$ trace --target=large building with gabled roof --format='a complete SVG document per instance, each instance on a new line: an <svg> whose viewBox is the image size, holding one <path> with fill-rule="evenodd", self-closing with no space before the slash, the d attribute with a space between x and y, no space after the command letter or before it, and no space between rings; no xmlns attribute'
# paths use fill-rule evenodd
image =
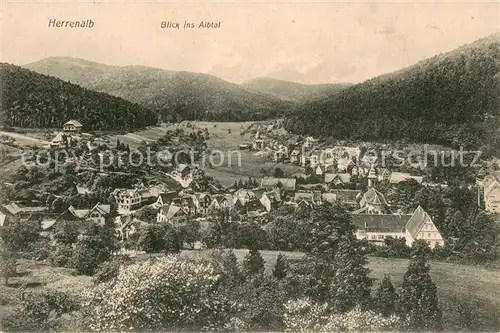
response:
<svg viewBox="0 0 500 333"><path fill-rule="evenodd" d="M362 213L352 214L352 220L357 228L356 235L358 239L365 239L374 243L383 243L385 238L389 237L398 238L405 238L406 243L409 247L417 240L421 239L427 242L431 248L438 246L444 246L444 241L439 231L429 215L420 205L412 214L368 214Z"/></svg>

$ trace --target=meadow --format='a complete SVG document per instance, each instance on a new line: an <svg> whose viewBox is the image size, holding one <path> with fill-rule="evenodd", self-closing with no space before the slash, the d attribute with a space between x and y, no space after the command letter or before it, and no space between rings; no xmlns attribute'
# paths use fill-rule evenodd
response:
<svg viewBox="0 0 500 333"><path fill-rule="evenodd" d="M119 139L122 144L127 144L131 147L138 147L143 141L147 142L151 142L160 138L169 130L174 130L180 128L187 132L200 129L202 130L207 129L211 137L207 142L208 150L220 152L212 158L214 159L209 158L205 161L212 160L216 166L211 167L206 163L200 163L200 167L204 170L205 174L212 177L220 182L224 186L230 186L240 179L245 180L249 178L262 179L261 169L264 169L267 173L272 174L277 166L285 172L292 174L303 170L301 166L273 162L269 155L238 149L239 145L245 143L252 143L254 139L253 135L249 134L247 129L253 125L259 123L251 122L195 122L193 121L188 123L193 127L187 127L187 122L165 126L152 127L132 133L122 134L107 135L106 140L113 144Z"/></svg>

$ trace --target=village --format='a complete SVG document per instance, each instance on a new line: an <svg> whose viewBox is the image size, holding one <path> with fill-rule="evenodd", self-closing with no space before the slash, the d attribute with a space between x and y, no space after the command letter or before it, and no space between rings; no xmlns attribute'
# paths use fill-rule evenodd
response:
<svg viewBox="0 0 500 333"><path fill-rule="evenodd" d="M43 234L50 238L60 221L92 221L101 225L112 218L117 238L122 242L126 242L130 236L153 223L176 225L195 220L209 226L210 216L219 214L222 210L231 211L249 220L256 221L265 229L266 215L275 213L284 207L289 208L306 207L313 208L326 203L340 203L350 211L357 229L356 238L383 245L386 238L403 238L409 247L418 239L426 241L431 248L444 246L444 238L436 226L431 215L419 206L412 211L403 212L402 208L386 199L380 188L389 189L401 183L409 182L424 186L446 186L446 184L433 184L424 182L424 176L415 176L405 172L393 171L386 167L377 167L376 158L361 155L361 148L354 146L321 147L318 140L311 137L288 143L268 139L265 133L273 132L273 125L258 126L254 133L254 143L239 144L239 149L267 155L269 159L278 162L304 165L304 171L286 175L279 167L264 176L258 181L249 177L248 181L241 180L232 186L222 186L215 180L205 176L203 170L195 163L170 164L168 169L152 171L149 183L124 187L119 186L109 189L112 200L105 203L99 202L91 206L74 208L73 204L56 212L49 206L20 201L4 204L0 209L0 226L4 226L15 220L38 220ZM97 150L105 154L90 134L82 132L82 123L70 119L50 143L49 148L55 151L74 148L78 143L88 148L89 152ZM500 214L500 181L493 172L480 181L484 193L478 193L478 205L482 194L486 211ZM82 184L74 184L79 195L89 194L90 190ZM146 219L140 217L143 210L149 212ZM117 207L114 213L111 208L112 203Z"/></svg>

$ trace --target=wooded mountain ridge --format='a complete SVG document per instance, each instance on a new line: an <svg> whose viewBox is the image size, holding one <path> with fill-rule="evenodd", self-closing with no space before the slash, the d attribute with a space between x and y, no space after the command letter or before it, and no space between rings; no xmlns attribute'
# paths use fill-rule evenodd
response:
<svg viewBox="0 0 500 333"><path fill-rule="evenodd" d="M383 75L349 87L322 99L302 103L286 118L285 127L292 132L309 135L368 141L373 140L405 140L413 142L434 143L454 146L475 147L487 146L499 148L500 111L500 34L494 34L447 53L438 55L396 72Z"/></svg>
<svg viewBox="0 0 500 333"><path fill-rule="evenodd" d="M0 62L0 74L2 107L0 113L0 123L9 126L45 128L61 128L64 123L72 118L80 121L86 130L131 130L157 124L157 117L155 113L138 105L117 97L83 88L77 85L49 76L43 75L15 65Z"/></svg>

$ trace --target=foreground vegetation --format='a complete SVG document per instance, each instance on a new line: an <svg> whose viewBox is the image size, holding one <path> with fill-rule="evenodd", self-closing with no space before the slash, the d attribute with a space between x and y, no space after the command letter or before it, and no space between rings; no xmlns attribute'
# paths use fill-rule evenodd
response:
<svg viewBox="0 0 500 333"><path fill-rule="evenodd" d="M497 273L433 263L432 275L427 264L428 250L426 243L418 241L411 247L411 260L366 259L371 247L363 241L356 240L349 213L338 205L325 205L314 214L304 214L302 222L307 241L302 253L260 252L257 247L262 245L256 237L256 229L248 228L235 239L250 249L231 251L217 249L182 252L180 240L189 243L197 231L186 226L156 225L139 234L138 244L150 254L134 259L115 254L117 246L110 223L100 227L92 223L80 230L72 224L62 224L54 232L55 249L30 226L2 229L2 273L5 278L3 305L7 307L1 321L4 331L84 330L89 328L96 331L111 330L225 330L238 331L275 330L381 331L458 329L473 330L499 328L495 315L498 309L497 299L490 293L498 289ZM207 245L216 246L230 239L217 231L229 230L219 223L205 238ZM46 257L53 268L37 264L32 269L21 256ZM472 285L478 290L473 294L469 291ZM72 274L92 277L80 279ZM455 276L458 268L465 274ZM461 279L467 276L466 286ZM61 285L61 292L53 290ZM74 288L67 284L77 282Z"/></svg>

